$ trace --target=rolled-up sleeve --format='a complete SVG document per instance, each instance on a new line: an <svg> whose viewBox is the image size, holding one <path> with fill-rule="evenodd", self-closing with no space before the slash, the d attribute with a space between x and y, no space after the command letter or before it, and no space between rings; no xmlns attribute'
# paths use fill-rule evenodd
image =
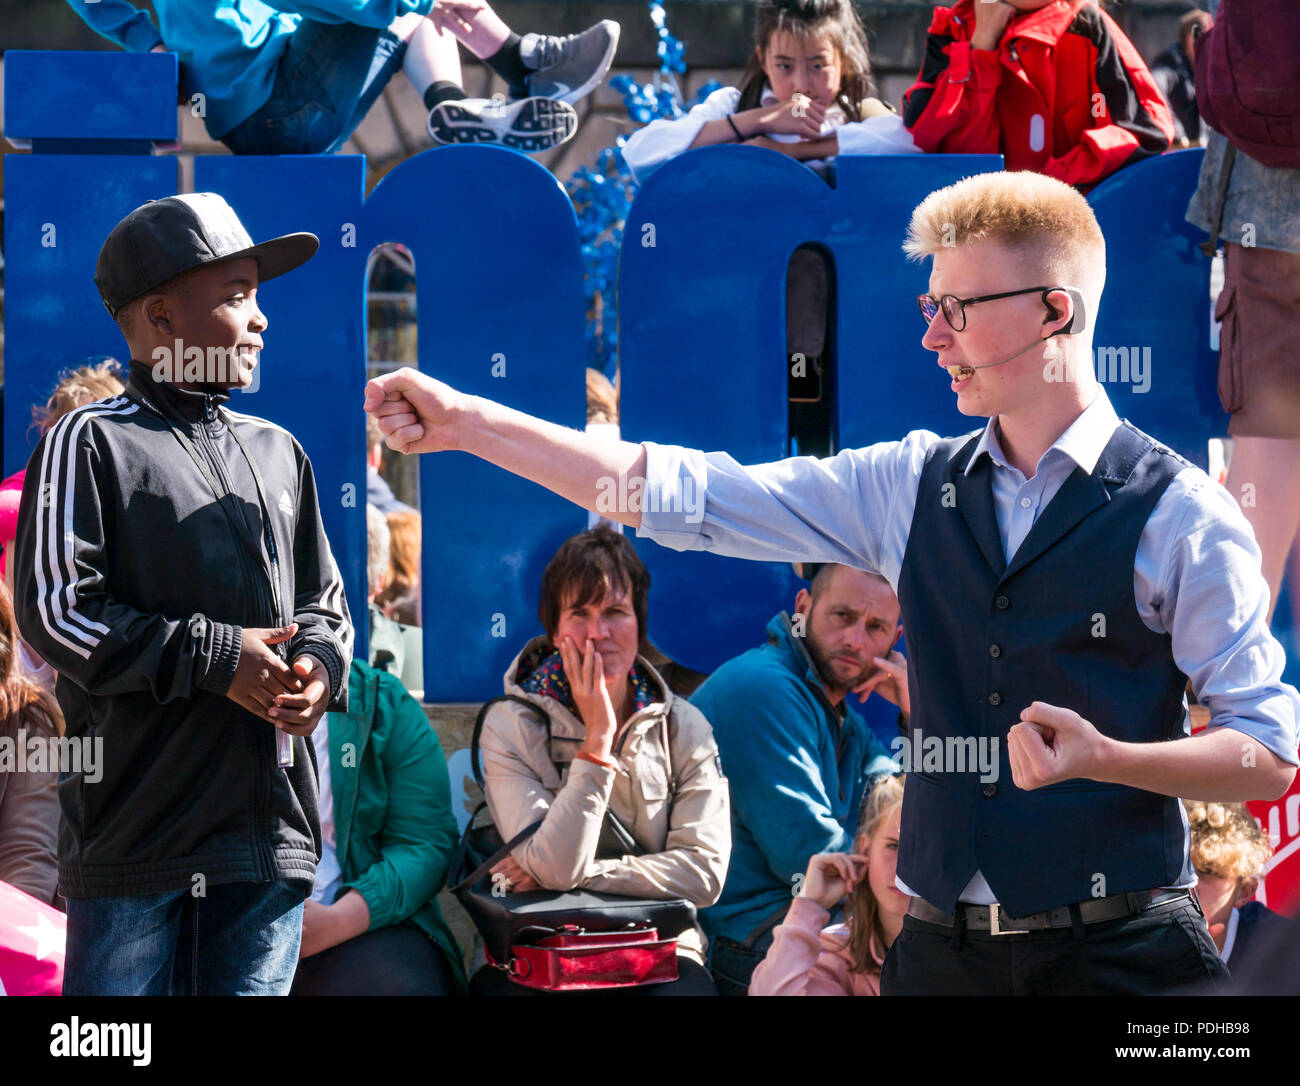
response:
<svg viewBox="0 0 1300 1086"><path fill-rule="evenodd" d="M1140 612L1145 594L1154 596L1147 610L1155 610L1160 624L1171 636L1173 658L1191 683L1198 700L1211 712L1210 728L1229 727L1249 735L1290 765L1298 765L1297 753L1300 694L1282 679L1286 654L1268 627L1269 589L1260 569L1260 552L1250 525L1229 492L1198 469L1185 469L1172 482L1149 519L1140 548L1136 582ZM1149 546L1159 560L1147 564L1156 580L1144 588L1142 552Z"/></svg>
<svg viewBox="0 0 1300 1086"><path fill-rule="evenodd" d="M647 442L645 506L638 534L675 550L704 550L725 556L768 561L832 562L878 572L896 586L927 450L940 439L930 431L914 431L901 440L846 450L831 458L798 457L756 466L742 466L726 453L709 453Z"/></svg>

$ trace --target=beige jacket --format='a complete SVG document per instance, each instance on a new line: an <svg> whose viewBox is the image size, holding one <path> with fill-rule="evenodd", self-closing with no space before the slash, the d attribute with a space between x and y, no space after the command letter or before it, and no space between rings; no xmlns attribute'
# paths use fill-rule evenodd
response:
<svg viewBox="0 0 1300 1086"><path fill-rule="evenodd" d="M546 639L539 637L530 642L512 663L505 676L505 692L532 701L551 715L552 727L550 749L541 717L517 704L504 701L493 706L485 718L480 744L487 803L498 831L507 840L541 819L544 825L513 851L514 860L544 888L555 890L583 889L650 898L686 898L702 909L719 899L732 849L728 791L710 724L694 706L675 696L644 658L637 657L659 687L662 699L633 714L614 739L612 768L575 758L586 733L581 719L551 697L525 692L519 684L521 660L526 667ZM608 860L595 859L607 805L647 853ZM705 937L699 928L679 935L678 950L703 964Z"/></svg>

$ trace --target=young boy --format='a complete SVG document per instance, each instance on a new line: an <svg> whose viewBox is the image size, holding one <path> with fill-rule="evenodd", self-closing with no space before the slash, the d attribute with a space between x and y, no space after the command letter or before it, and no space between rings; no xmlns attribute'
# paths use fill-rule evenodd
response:
<svg viewBox="0 0 1300 1086"><path fill-rule="evenodd" d="M118 323L131 353L125 394L68 413L42 438L29 462L16 543L17 614L24 635L58 671L57 695L70 737L90 737L99 749L98 780L73 771L60 780L59 878L69 917L64 994L287 993L298 957L303 902L312 887L321 838L316 779L308 737L327 708L345 712L353 635L341 581L322 525L311 464L292 434L266 421L224 409L231 388L250 385L268 323L257 303L258 284L304 263L319 247L316 236L298 232L255 245L226 201L212 192L149 201L117 224L100 250L95 277L105 306ZM294 752L290 765L276 753L284 744Z"/></svg>
<svg viewBox="0 0 1300 1086"><path fill-rule="evenodd" d="M156 29L146 13L124 0L67 0L86 23L103 36L130 51L173 51L181 66L181 88L189 102L201 101L208 132L238 154L333 153L348 139L399 67L430 110L427 129L435 143L494 142L528 152L546 151L570 138L576 130L574 104L598 85L613 61L620 25L605 19L581 34L563 37L513 33L484 0L322 0L264 3L259 0L154 0L159 25ZM468 98L462 87L457 41L483 60L510 87L512 102Z"/></svg>

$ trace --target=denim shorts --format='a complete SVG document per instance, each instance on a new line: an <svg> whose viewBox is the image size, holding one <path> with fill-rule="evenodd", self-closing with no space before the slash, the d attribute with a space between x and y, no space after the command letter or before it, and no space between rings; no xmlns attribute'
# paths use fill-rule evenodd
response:
<svg viewBox="0 0 1300 1086"><path fill-rule="evenodd" d="M304 18L292 35L278 66L269 101L220 139L236 154L254 155L331 153L337 150L352 134L402 63L407 44L386 29L364 27L349 23L329 24Z"/></svg>

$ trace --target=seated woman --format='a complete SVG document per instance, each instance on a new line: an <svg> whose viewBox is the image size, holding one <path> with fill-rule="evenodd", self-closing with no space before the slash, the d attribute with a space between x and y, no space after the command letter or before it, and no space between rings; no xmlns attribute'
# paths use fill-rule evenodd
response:
<svg viewBox="0 0 1300 1086"><path fill-rule="evenodd" d="M542 826L493 869L512 891L585 889L644 898L686 898L702 909L716 901L724 883L731 845L728 791L709 724L697 709L674 695L638 650L645 637L649 575L627 538L602 524L563 543L543 573L538 613L546 633L525 645L507 672L504 691L533 703L551 717L551 743L539 714L515 702L499 702L485 716L481 744L486 799L497 829L506 841L540 819ZM704 964L705 939L698 926L678 936L678 981L620 991L648 995L717 994ZM608 808L646 853L597 860L597 849ZM471 979L470 994L535 994L485 966Z"/></svg>
<svg viewBox="0 0 1300 1086"><path fill-rule="evenodd" d="M449 995L464 992L462 955L433 897L443 886L458 834L451 808L449 776L438 738L419 703L405 691L399 679L354 658L350 668L347 714L330 713L313 733L319 783L322 850L312 895L304 905L301 951L290 995Z"/></svg>
<svg viewBox="0 0 1300 1086"><path fill-rule="evenodd" d="M12 754L0 768L0 879L49 905L63 907L57 896L58 766L47 752L36 768L11 756L20 746L27 751L37 741L51 751L64 730L64 717L52 694L26 674L19 655L19 642L10 593L0 582L0 739Z"/></svg>

